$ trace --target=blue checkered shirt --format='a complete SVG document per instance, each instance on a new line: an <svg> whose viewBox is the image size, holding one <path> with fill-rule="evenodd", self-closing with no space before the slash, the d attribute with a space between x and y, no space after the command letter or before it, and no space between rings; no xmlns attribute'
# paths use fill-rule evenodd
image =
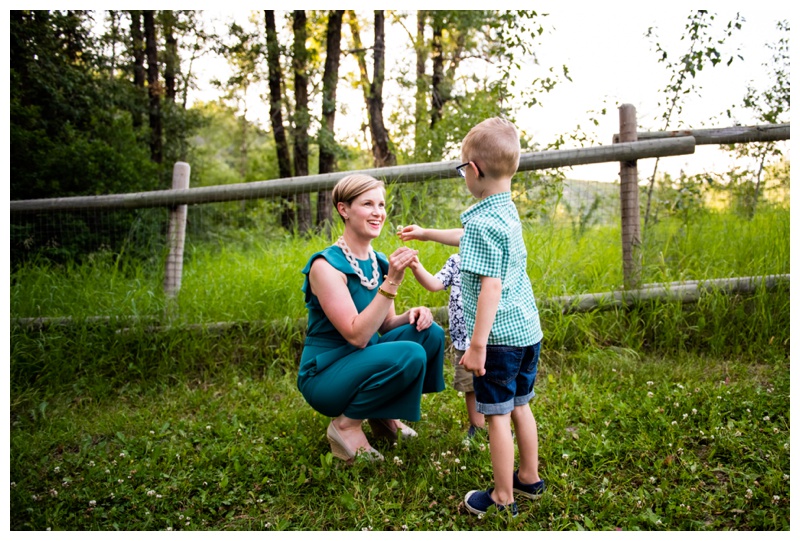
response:
<svg viewBox="0 0 800 541"><path fill-rule="evenodd" d="M474 327L478 298L481 286L480 280L482 276L500 278L502 283L502 292L496 315L488 339L488 344L522 347L537 344L543 337L532 287L526 271L527 252L523 240L518 211L512 201L510 192L502 192L488 197L466 210L461 216L464 233L460 242L463 308L468 332L471 338Z"/></svg>

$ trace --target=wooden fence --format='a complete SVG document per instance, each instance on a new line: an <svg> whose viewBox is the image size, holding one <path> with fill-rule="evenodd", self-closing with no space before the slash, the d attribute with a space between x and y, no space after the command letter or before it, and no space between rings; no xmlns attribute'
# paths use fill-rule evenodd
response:
<svg viewBox="0 0 800 541"><path fill-rule="evenodd" d="M173 189L138 193L10 201L11 214L96 209L111 210L156 207L168 207L170 211L168 239L170 248L166 264L164 287L167 297L173 297L180 290L187 205L282 196L331 189L342 177L355 172L364 173L391 183L403 183L453 177L457 161L437 162L305 176L210 187L189 188L190 165L182 162L177 163L173 170ZM609 162L620 162L620 198L622 221L622 240L624 285L627 290L634 290L640 286L641 250L637 160L693 154L697 145L714 145L784 140L790 139L790 124L786 124L730 127L731 128L653 132L638 132L635 107L626 104L619 108L620 132L614 135L612 145L584 148L526 153L520 156L519 171L528 171Z"/></svg>

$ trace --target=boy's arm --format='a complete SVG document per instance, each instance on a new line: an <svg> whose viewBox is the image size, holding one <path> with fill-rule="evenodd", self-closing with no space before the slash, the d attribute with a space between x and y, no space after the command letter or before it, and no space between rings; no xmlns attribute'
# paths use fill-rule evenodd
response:
<svg viewBox="0 0 800 541"><path fill-rule="evenodd" d="M414 224L403 228L397 233L402 241L415 240L437 242L441 244L458 247L462 236L464 232L463 228L443 230L422 228Z"/></svg>
<svg viewBox="0 0 800 541"><path fill-rule="evenodd" d="M437 279L427 271L418 259L410 265L415 278L427 291L436 292L443 290L444 286L443 282Z"/></svg>
<svg viewBox="0 0 800 541"><path fill-rule="evenodd" d="M478 298L474 327L469 347L464 354L460 362L468 372L472 372L477 376L483 376L485 372L486 348L489 336L500 302L502 291L502 282L500 278L494 277L481 276L481 288Z"/></svg>

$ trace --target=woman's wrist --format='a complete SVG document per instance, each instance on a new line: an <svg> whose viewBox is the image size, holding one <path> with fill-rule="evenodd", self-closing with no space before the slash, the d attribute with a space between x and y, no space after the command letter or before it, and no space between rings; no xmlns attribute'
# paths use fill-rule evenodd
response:
<svg viewBox="0 0 800 541"><path fill-rule="evenodd" d="M384 275L383 277L386 284L399 288L402 284L402 278L399 279L395 281L388 277L388 275Z"/></svg>

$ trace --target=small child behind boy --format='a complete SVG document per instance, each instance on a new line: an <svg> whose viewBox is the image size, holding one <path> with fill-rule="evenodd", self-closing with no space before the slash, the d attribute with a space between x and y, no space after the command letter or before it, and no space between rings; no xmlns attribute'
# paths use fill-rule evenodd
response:
<svg viewBox="0 0 800 541"><path fill-rule="evenodd" d="M467 435L469 441L480 431L485 432L485 416L477 411L472 376L459 362L470 343L465 324L461 295L460 257L458 253L453 253L442 268L434 276L418 261L410 266L417 281L428 291L437 292L450 288L448 307L449 321L449 331L455 354L453 361L455 369L453 384L455 390L464 393L466 407L470 424ZM437 230L423 229L416 225L410 225L400 230L397 235L403 240L437 241L446 244L453 244L444 241L455 239L456 246L463 230Z"/></svg>

